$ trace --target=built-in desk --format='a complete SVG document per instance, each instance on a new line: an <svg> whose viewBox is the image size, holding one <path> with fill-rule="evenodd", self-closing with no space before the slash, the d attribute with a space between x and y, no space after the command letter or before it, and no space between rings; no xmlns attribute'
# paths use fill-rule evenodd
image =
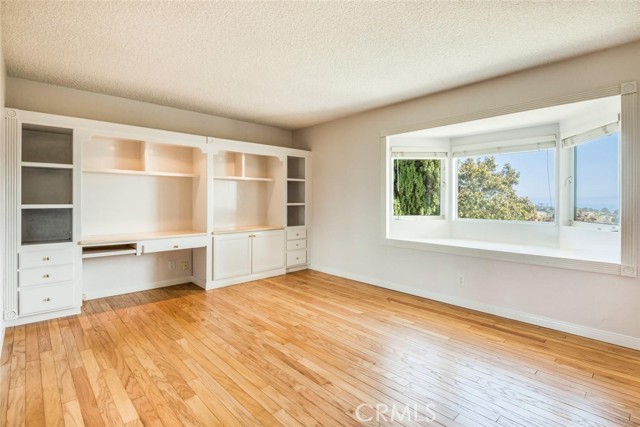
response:
<svg viewBox="0 0 640 427"><path fill-rule="evenodd" d="M172 232L158 232L87 236L82 238L78 245L83 246L83 258L92 258L125 255L134 255L139 256L146 253L153 253L177 250L199 248L207 246L207 233L191 231L176 231Z"/></svg>

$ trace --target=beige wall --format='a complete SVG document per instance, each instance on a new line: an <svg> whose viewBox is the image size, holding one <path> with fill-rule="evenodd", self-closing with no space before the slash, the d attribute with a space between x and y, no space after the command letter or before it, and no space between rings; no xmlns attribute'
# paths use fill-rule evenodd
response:
<svg viewBox="0 0 640 427"><path fill-rule="evenodd" d="M566 330L640 346L640 279L481 259L386 246L381 243L382 234L380 137L383 130L564 95L571 94L632 80L640 81L640 41L586 56L541 67L375 110L294 132L294 146L313 150L313 228L310 239L311 263L314 268L376 284ZM458 273L465 273L465 287L456 286Z"/></svg>
<svg viewBox="0 0 640 427"><path fill-rule="evenodd" d="M14 78L7 78L6 91L6 106L13 108L118 123L186 133L289 147L291 146L291 131L274 127L193 112L127 99Z"/></svg>

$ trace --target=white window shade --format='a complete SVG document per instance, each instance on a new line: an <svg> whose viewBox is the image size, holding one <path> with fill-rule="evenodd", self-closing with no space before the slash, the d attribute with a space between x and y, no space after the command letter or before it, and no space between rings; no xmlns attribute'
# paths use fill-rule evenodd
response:
<svg viewBox="0 0 640 427"><path fill-rule="evenodd" d="M556 135L547 135L543 136L496 142L461 146L455 147L453 153L453 157L468 157L521 152L534 151L556 148Z"/></svg>
<svg viewBox="0 0 640 427"><path fill-rule="evenodd" d="M422 147L391 147L391 157L394 158L417 159L423 159L446 158L448 155L448 153L444 151L429 151Z"/></svg>
<svg viewBox="0 0 640 427"><path fill-rule="evenodd" d="M617 132L619 128L619 122L614 122L603 126L599 127L595 129L563 139L562 144L563 148L568 148L588 142L597 139L601 137L607 136Z"/></svg>

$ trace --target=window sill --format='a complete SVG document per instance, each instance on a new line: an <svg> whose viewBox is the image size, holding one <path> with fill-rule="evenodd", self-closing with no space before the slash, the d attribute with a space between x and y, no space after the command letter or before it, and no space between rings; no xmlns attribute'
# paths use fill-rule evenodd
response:
<svg viewBox="0 0 640 427"><path fill-rule="evenodd" d="M385 238L385 244L391 246L489 259L538 265L617 275L621 275L622 270L619 255L617 256L599 251L571 250L549 247L520 245L504 243L446 238L416 239L405 239Z"/></svg>

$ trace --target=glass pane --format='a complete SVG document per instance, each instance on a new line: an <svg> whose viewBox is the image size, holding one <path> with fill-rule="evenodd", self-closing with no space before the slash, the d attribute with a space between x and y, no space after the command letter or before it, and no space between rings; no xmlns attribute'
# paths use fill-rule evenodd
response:
<svg viewBox="0 0 640 427"><path fill-rule="evenodd" d="M620 194L619 190L620 184L619 159L619 134L615 133L574 147L575 159L575 212L574 219L579 222L618 225L620 220Z"/></svg>
<svg viewBox="0 0 640 427"><path fill-rule="evenodd" d="M393 205L393 216L438 216L441 212L441 161L437 159L394 159L394 171L393 190L394 194Z"/></svg>
<svg viewBox="0 0 640 427"><path fill-rule="evenodd" d="M457 162L458 178L458 218L545 222L553 222L555 218L555 148L537 151L500 154L496 155L459 158Z"/></svg>

